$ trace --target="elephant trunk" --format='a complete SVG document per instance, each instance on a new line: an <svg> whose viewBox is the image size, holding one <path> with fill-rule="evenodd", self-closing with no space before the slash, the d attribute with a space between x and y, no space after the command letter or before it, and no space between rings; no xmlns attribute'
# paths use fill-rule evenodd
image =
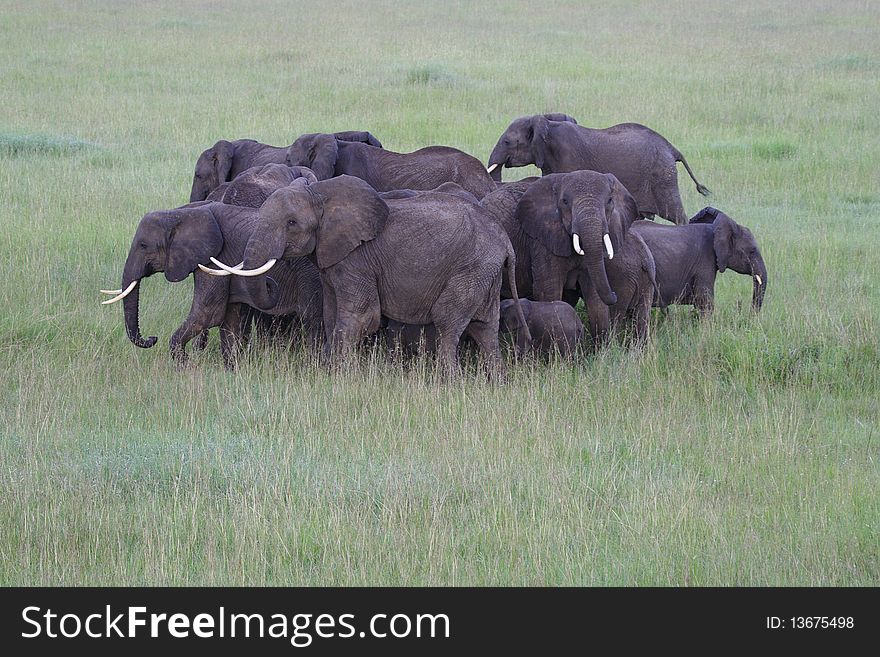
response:
<svg viewBox="0 0 880 657"><path fill-rule="evenodd" d="M123 272L122 288L126 290L132 282L138 282L128 295L123 299L124 315L127 336L134 345L141 348L150 348L154 346L158 339L156 335L145 339L140 333L139 320L139 294L140 282L147 274L143 265L133 264L130 255Z"/></svg>
<svg viewBox="0 0 880 657"><path fill-rule="evenodd" d="M576 207L573 212L572 233L578 235L588 274L599 296L605 304L610 306L617 303L617 295L611 288L607 275L605 263L606 250L605 237L608 233L608 225L602 210L592 207Z"/></svg>
<svg viewBox="0 0 880 657"><path fill-rule="evenodd" d="M189 202L192 203L205 200L209 194L211 190L208 190L204 182L201 181L194 177Z"/></svg>
<svg viewBox="0 0 880 657"><path fill-rule="evenodd" d="M502 182L502 168L504 167L507 157L503 146L500 141L496 145L491 154L487 166L490 170L495 164L495 168L490 173L490 175L495 182L498 183Z"/></svg>
<svg viewBox="0 0 880 657"><path fill-rule="evenodd" d="M762 257L758 255L756 260L752 263L753 277L753 290L752 307L755 312L760 311L762 306L767 284L767 270Z"/></svg>
<svg viewBox="0 0 880 657"><path fill-rule="evenodd" d="M249 277L243 279L246 290L255 307L264 311L270 310L276 306L279 300L279 290L276 281L264 274L259 276ZM270 255L270 250L267 246L266 234L262 233L258 236L254 236L250 239L245 250L243 270L254 269L262 266L275 256Z"/></svg>

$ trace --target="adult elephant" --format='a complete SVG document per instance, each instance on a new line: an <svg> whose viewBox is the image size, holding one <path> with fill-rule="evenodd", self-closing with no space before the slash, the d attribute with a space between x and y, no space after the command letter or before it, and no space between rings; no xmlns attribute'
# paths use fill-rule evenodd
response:
<svg viewBox="0 0 880 657"><path fill-rule="evenodd" d="M220 140L211 147L202 152L196 163L190 197L190 203L207 199L213 190L224 183L232 180L247 169L268 164L286 164L289 146L272 146L249 139L242 139L233 141ZM346 142L352 141L363 142L381 150L382 145L371 133L364 131L344 131L331 134L334 139Z"/></svg>
<svg viewBox="0 0 880 657"><path fill-rule="evenodd" d="M517 262L524 262L526 266L517 268L517 284L523 295L537 301L573 301L579 296L584 300L589 318L591 336L596 343L605 342L612 322L631 328L637 342L642 343L648 339L649 315L655 287L656 271L653 257L644 242L629 229L639 215L635 201L615 176L591 171L577 171L564 174L550 174L532 182L506 186L483 200L483 204L505 228L516 251Z"/></svg>
<svg viewBox="0 0 880 657"><path fill-rule="evenodd" d="M369 184L357 178L345 175L311 184L299 181L274 193L260 209L261 221L247 246L242 270L217 261L217 265L236 275L249 277L248 290L260 308L273 308L278 300L262 276L290 258L312 256L320 270L324 296L325 356L336 358L349 354L364 338L380 328L381 318L412 325L434 324L438 337L438 360L447 372L458 371L457 350L462 333L468 333L488 359L491 371L498 372L502 366L498 343L499 297L503 268L512 273L516 256L502 228L478 205L459 195L434 191L381 197Z"/></svg>
<svg viewBox="0 0 880 657"><path fill-rule="evenodd" d="M500 137L489 158L488 169L497 183L501 181L502 168L535 164L544 175L582 170L591 170L615 175L635 199L640 215L647 218L658 215L677 224L687 223L687 216L682 203L677 180L676 162L681 162L696 185L699 193L707 195L710 191L697 181L683 155L663 136L641 124L625 123L602 129L593 129L578 125L570 116L549 114L524 117L514 120Z"/></svg>
<svg viewBox="0 0 880 657"><path fill-rule="evenodd" d="M723 212L711 207L706 207L695 215L687 226L662 226L643 221L636 222L632 229L645 241L656 259L658 290L654 305L664 308L671 304L693 305L704 315L711 313L714 306L714 285L717 274L729 269L751 277L753 282L752 307L756 312L761 309L768 281L767 269L756 239L750 230L736 222Z"/></svg>
<svg viewBox="0 0 880 657"><path fill-rule="evenodd" d="M253 208L239 207L216 202L202 202L171 210L151 212L143 217L135 233L123 270L121 290L103 292L117 295L102 303L109 304L124 299L124 318L127 334L133 345L149 349L158 341L156 336L142 337L139 324L139 284L142 279L163 271L168 282L180 282L194 272L194 290L190 313L170 338L170 355L179 366L188 361L185 348L189 341L215 326L220 326L221 349L226 367L233 368L239 343L247 328L243 316L244 306L255 306L241 280L204 266L212 256L233 262L241 262L246 245L259 220L259 211ZM317 269L307 258L292 258L275 267L270 283L278 301L273 308L263 311L276 316L296 316L312 341L320 340L322 331L321 314L322 303L320 281Z"/></svg>
<svg viewBox="0 0 880 657"><path fill-rule="evenodd" d="M495 189L495 183L479 160L457 149L444 146L431 146L409 153L398 153L378 148L366 143L340 140L329 134L311 134L302 136L291 145L288 151L287 164L305 166L313 170L320 181L341 175L355 176L365 181L376 190L382 192L402 189L423 190L432 190L447 182L455 183L479 199Z"/></svg>
<svg viewBox="0 0 880 657"><path fill-rule="evenodd" d="M313 172L306 167L295 166L291 167L284 164L270 164L250 168L240 174L230 183L223 185L224 191L220 201L226 204L244 207L259 208L268 197L276 190L291 183L298 178L303 178L310 182L316 182L317 178Z"/></svg>

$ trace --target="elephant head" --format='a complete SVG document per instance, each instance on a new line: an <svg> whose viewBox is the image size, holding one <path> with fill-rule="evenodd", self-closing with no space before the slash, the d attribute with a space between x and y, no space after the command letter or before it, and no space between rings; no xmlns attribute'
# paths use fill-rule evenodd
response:
<svg viewBox="0 0 880 657"><path fill-rule="evenodd" d="M310 168L314 173L318 180L325 180L331 178L335 175L336 162L338 155L338 145L336 137L332 134L315 133L300 136L288 149L287 162L288 166L304 166Z"/></svg>
<svg viewBox="0 0 880 657"><path fill-rule="evenodd" d="M212 191L223 183L228 181L232 169L235 152L235 146L229 141L222 140L217 142L210 148L202 152L196 164L190 198L190 202L205 200Z"/></svg>
<svg viewBox="0 0 880 657"><path fill-rule="evenodd" d="M219 254L223 245L223 236L208 203L195 206L148 213L142 218L135 233L123 271L122 289L113 291L101 290L107 294L116 293L115 297L104 302L108 304L124 299L124 315L127 334L132 343L139 347L150 348L156 343L157 337L142 338L139 326L139 281L157 272L164 272L168 282L178 282L184 279L202 263Z"/></svg>
<svg viewBox="0 0 880 657"><path fill-rule="evenodd" d="M753 290L752 305L755 312L761 309L767 285L767 269L756 240L749 229L737 223L726 214L712 207L707 207L698 212L689 222L713 224L714 234L713 244L718 271L723 272L728 268L738 273L751 276L753 281Z"/></svg>
<svg viewBox="0 0 880 657"><path fill-rule="evenodd" d="M288 148L286 163L290 166L301 166L310 168L319 180L324 180L334 177L339 146L339 142L359 142L382 149L382 145L370 132L358 131L347 131L332 134L320 133L306 134L301 136Z"/></svg>
<svg viewBox="0 0 880 657"><path fill-rule="evenodd" d="M565 174L550 174L539 179L530 185L518 203L516 210L516 219L529 237L539 242L557 258L580 258L574 268L586 270L602 301L609 305L617 303L617 296L610 287L604 258L613 259L615 241L619 247L628 227L637 216L636 204L625 188L613 175L587 171L579 171Z"/></svg>
<svg viewBox="0 0 880 657"><path fill-rule="evenodd" d="M259 309L268 310L277 303L277 292L271 280L263 276L278 260L314 254L319 268L324 269L337 264L363 243L372 240L382 231L389 208L373 188L359 178L343 175L332 179L311 184L302 179L273 193L260 208L260 220L245 249L244 264L241 269L234 269L226 263L217 263L231 273L249 278L247 285L249 294Z"/></svg>
<svg viewBox="0 0 880 657"><path fill-rule="evenodd" d="M547 152L547 143L551 121L559 121L577 123L571 116L558 113L551 113L519 118L513 121L501 136L491 154L487 166L489 173L496 182L502 182L502 168L518 167L533 164L540 168L544 168Z"/></svg>

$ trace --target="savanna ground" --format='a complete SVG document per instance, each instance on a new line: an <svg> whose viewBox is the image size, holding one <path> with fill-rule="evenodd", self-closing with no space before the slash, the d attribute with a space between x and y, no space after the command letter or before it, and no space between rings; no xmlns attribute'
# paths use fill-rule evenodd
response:
<svg viewBox="0 0 880 657"><path fill-rule="evenodd" d="M493 3L3 2L0 14L0 475L0 584L268 584L877 585L880 581L878 276L880 11L870 2ZM561 110L594 127L635 120L657 129L679 148L714 196L708 201L755 230L770 272L766 305L758 318L749 313L750 280L729 272L718 279L718 312L703 323L682 307L655 321L653 342L643 354L614 347L574 364L514 365L503 387L470 375L454 383L438 382L426 364L400 371L375 358L358 370L330 377L307 356L265 345L252 349L236 373L223 371L216 333L191 370L178 373L168 359L167 339L188 310L191 282L169 285L160 274L142 283L143 334L162 336L156 348L138 351L125 339L120 306L101 307L98 287L117 287L134 227L145 212L186 202L196 156L219 138L249 137L281 145L306 132L369 129L394 151L448 143L484 159L512 117ZM682 169L678 175L689 214L705 205ZM535 170L505 171L509 180Z"/></svg>

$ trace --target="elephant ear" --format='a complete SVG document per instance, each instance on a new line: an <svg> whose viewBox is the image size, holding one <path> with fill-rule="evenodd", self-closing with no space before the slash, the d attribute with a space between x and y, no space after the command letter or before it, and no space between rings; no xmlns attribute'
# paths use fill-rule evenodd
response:
<svg viewBox="0 0 880 657"><path fill-rule="evenodd" d="M351 142L358 142L367 144L374 147L383 148L381 142L368 131L345 131L333 133L337 140Z"/></svg>
<svg viewBox="0 0 880 657"><path fill-rule="evenodd" d="M609 218L609 231L614 245L620 249L633 222L639 218L637 203L622 183L611 173L605 174L611 185L611 200L612 208Z"/></svg>
<svg viewBox="0 0 880 657"><path fill-rule="evenodd" d="M184 279L197 268L198 264L208 264L210 257L218 255L223 245L223 237L218 224L209 207L201 206L172 212L165 219L167 239L165 271L165 277L170 282L177 282Z"/></svg>
<svg viewBox="0 0 880 657"><path fill-rule="evenodd" d="M714 233L714 239L713 244L718 271L723 273L726 269L741 227L739 227L732 219L720 212L713 223Z"/></svg>
<svg viewBox="0 0 880 657"><path fill-rule="evenodd" d="M562 113L549 113L542 115L550 121L565 122L572 123L577 125L577 121L572 117L566 114Z"/></svg>
<svg viewBox="0 0 880 657"><path fill-rule="evenodd" d="M719 212L718 210L710 206L707 206L694 215L689 221L689 224L710 224L714 222Z"/></svg>
<svg viewBox="0 0 880 657"><path fill-rule="evenodd" d="M334 177L336 162L338 155L338 148L337 139L331 134L320 134L315 136L308 159L309 163L309 167L314 173L318 180L326 180Z"/></svg>
<svg viewBox="0 0 880 657"><path fill-rule="evenodd" d="M556 256L567 257L574 254L571 237L563 223L557 206L558 174L550 174L539 179L530 185L517 204L515 212L515 220L529 237L538 241Z"/></svg>
<svg viewBox="0 0 880 657"><path fill-rule="evenodd" d="M210 150L210 158L211 164L217 176L217 181L218 185L228 181L233 165L235 153L235 147L231 142L224 140L219 140Z"/></svg>
<svg viewBox="0 0 880 657"><path fill-rule="evenodd" d="M358 178L346 175L337 177L308 186L318 196L323 209L317 238L316 253L319 268L325 269L338 263L363 243L375 239L383 229L389 212L388 206L371 186Z"/></svg>
<svg viewBox="0 0 880 657"><path fill-rule="evenodd" d="M534 157L535 165L539 168L543 169L547 153L547 142L549 135L549 121L544 115L534 115L531 120L529 130L529 135L530 143Z"/></svg>

